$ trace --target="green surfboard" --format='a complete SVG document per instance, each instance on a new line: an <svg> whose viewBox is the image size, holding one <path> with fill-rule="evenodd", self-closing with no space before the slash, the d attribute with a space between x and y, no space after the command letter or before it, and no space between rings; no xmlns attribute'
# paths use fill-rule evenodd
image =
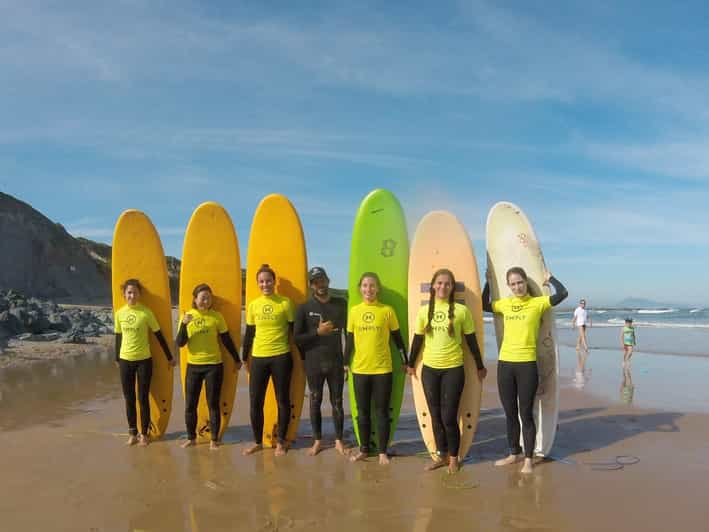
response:
<svg viewBox="0 0 709 532"><path fill-rule="evenodd" d="M348 308L363 302L358 285L361 274L368 271L377 273L382 284L378 299L395 310L400 325L402 337L406 343L408 336L408 326L407 303L409 246L405 217L400 203L390 191L377 189L367 195L362 202L356 215L353 229L350 259L348 301ZM390 441L395 432L401 408L405 383L405 374L398 351L391 341L391 351L393 366L393 383L390 404ZM358 412L353 385L351 379L348 384L352 419L357 440L361 446L362 437L359 433L358 424ZM372 405L372 433L370 437L370 451L378 450L376 432L376 419Z"/></svg>

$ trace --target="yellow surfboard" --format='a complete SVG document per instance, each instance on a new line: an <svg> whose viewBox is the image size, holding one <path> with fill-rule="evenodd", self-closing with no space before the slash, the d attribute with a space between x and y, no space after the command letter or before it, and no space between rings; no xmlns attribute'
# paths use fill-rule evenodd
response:
<svg viewBox="0 0 709 532"><path fill-rule="evenodd" d="M466 305L471 312L474 320L476 336L480 352L484 354L484 336L481 294L477 264L472 244L464 227L454 215L444 211L434 211L429 213L419 222L411 246L409 268L408 306L410 335L412 339L416 326L416 318L420 308L428 305L430 283L435 270L446 268L452 271L456 279L455 295L456 301ZM463 340L465 383L458 411L458 422L461 433L459 456L461 460L466 456L473 441L479 417L482 393L482 385L478 379L476 366L467 344ZM411 379L415 406L421 432L427 449L432 455L437 452L428 405L424 394L421 376L423 357L420 352L416 366L417 379Z"/></svg>
<svg viewBox="0 0 709 532"><path fill-rule="evenodd" d="M153 312L169 345L173 334L172 327L170 293L166 260L158 233L149 218L139 210L126 210L120 216L115 226L112 247L112 292L114 313L126 303L120 286L128 279L133 278L138 279L143 287L140 302ZM150 334L150 346L153 370L150 391L150 403L151 423L149 429L149 438L154 439L162 437L166 430L171 413L173 390L173 369L169 364L155 336ZM140 427L140 408L137 404L138 418L138 427Z"/></svg>
<svg viewBox="0 0 709 532"><path fill-rule="evenodd" d="M304 236L300 220L293 206L287 198L279 194L270 194L261 201L256 210L252 223L249 241L246 274L246 305L261 295L256 278L256 273L262 264L269 264L277 275L275 293L289 298L296 306L302 304L307 299L307 260ZM291 351L293 359L293 370L290 387L291 409L291 417L286 438L290 442L295 440L304 400L305 376L303 364L297 347L291 341ZM269 381L264 408L264 422L263 443L264 447L274 447L277 440L277 405L272 381Z"/></svg>
<svg viewBox="0 0 709 532"><path fill-rule="evenodd" d="M242 289L240 253L237 236L230 216L222 206L214 202L205 202L197 207L190 219L184 239L180 275L179 298L179 317L192 308L194 287L202 283L208 284L213 292L213 309L221 313L226 321L229 333L235 345L240 346ZM233 411L238 377L234 362L231 356L220 342L224 372L224 376L220 398L221 423L218 437L220 441L228 425ZM198 440L209 441L211 437L209 425L209 413L206 400L206 392L204 386L199 398L197 430ZM187 345L180 350L182 386L184 391L188 357Z"/></svg>

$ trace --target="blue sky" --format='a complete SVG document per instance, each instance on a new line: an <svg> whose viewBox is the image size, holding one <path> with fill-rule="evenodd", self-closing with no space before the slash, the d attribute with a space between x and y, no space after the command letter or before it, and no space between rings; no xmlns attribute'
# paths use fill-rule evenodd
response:
<svg viewBox="0 0 709 532"><path fill-rule="evenodd" d="M167 254L180 256L183 231L194 207L206 199L222 202L233 217L245 259L251 218L260 198L271 191L286 194L298 209L304 225L310 262L325 265L337 286L345 285L351 225L359 201L374 187L390 188L404 205L412 234L417 220L430 209L449 209L466 224L482 261L486 213L499 199L517 202L533 220L551 270L569 287L572 299L583 296L600 306L630 295L701 306L709 284L709 188L709 40L705 28L709 9L703 2L685 2L680 8L659 2L528 2L316 3L136 1L58 3L0 0L0 189L28 202L74 234L110 243L113 224L123 208L142 208L159 228Z"/></svg>

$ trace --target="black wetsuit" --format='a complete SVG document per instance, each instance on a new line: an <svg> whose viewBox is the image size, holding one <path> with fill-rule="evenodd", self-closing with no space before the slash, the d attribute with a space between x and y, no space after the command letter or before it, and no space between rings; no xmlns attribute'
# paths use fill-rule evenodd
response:
<svg viewBox="0 0 709 532"><path fill-rule="evenodd" d="M498 361L497 379L500 398L506 417L508 443L511 454L518 455L524 450L520 447L520 418L522 422L522 432L525 458L533 458L536 438L536 427L533 414L533 406L538 386L538 370L536 361L524 362ZM550 302L552 306L556 306L568 296L567 290L557 279L552 276L549 283L555 288L555 294L550 296ZM482 302L483 310L493 313L489 284L486 282L482 295Z"/></svg>
<svg viewBox="0 0 709 532"><path fill-rule="evenodd" d="M122 333L115 333L115 359L119 365L121 383L125 401L127 419L129 427L129 434L133 436L138 435L137 424L136 397L136 379L138 391L138 401L140 405L141 419L141 428L140 433L147 436L150 427L151 419L149 403L149 393L152 376L152 357L137 361L131 361L119 358L122 342ZM159 330L154 333L168 361L171 361L173 357L162 332Z"/></svg>
<svg viewBox="0 0 709 532"><path fill-rule="evenodd" d="M322 440L322 419L321 408L324 384L326 380L329 390L333 421L337 440L343 440L344 413L343 404L344 366L342 344L343 333L346 329L347 306L344 299L332 297L324 303L312 297L297 309L294 324L294 337L304 361L309 390L310 406L310 416L314 440ZM320 321L332 321L334 329L328 336L319 336L317 332Z"/></svg>
<svg viewBox="0 0 709 532"><path fill-rule="evenodd" d="M251 356L256 332L256 325L246 325L242 351L245 362L251 355L249 384L250 404L250 417L255 444L262 445L264 422L264 407L269 378L272 379L278 409L277 441L281 444L285 443L291 416L290 385L293 367L293 360L291 352L270 356ZM293 323L289 321L288 328L292 333Z"/></svg>
<svg viewBox="0 0 709 532"><path fill-rule="evenodd" d="M458 456L460 445L460 429L458 425L458 409L465 382L465 375L464 366L439 369L433 368L424 364L422 368L422 383L431 418L431 422L437 449L439 455ZM484 366L475 333L464 335L464 340L468 345L478 370L483 370ZM409 359L409 366L414 368L425 339L424 335L414 334Z"/></svg>
<svg viewBox="0 0 709 532"><path fill-rule="evenodd" d="M378 453L386 453L390 434L390 422L389 411L393 382L393 374L391 372L382 374L364 374L352 373L352 378L358 410L357 421L360 438L360 452L367 455L370 449L371 427L371 404L373 401L377 420L377 429L378 441L376 442ZM399 329L391 332L391 339L399 351L404 366L408 364L404 342ZM348 331L346 339L345 365L349 366L354 348L354 334Z"/></svg>

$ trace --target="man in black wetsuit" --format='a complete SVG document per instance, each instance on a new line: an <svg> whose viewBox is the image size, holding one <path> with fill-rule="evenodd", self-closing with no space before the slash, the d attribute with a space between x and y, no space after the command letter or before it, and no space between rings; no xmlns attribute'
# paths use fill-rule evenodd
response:
<svg viewBox="0 0 709 532"><path fill-rule="evenodd" d="M297 309L294 326L295 341L305 362L305 367L310 396L310 414L314 443L309 453L312 457L321 451L322 427L321 407L324 382L327 381L336 435L335 448L344 456L343 431L344 418L343 403L344 371L342 336L346 329L347 306L344 299L331 296L329 290L329 279L324 269L320 267L312 267L308 273L308 277L313 296Z"/></svg>

